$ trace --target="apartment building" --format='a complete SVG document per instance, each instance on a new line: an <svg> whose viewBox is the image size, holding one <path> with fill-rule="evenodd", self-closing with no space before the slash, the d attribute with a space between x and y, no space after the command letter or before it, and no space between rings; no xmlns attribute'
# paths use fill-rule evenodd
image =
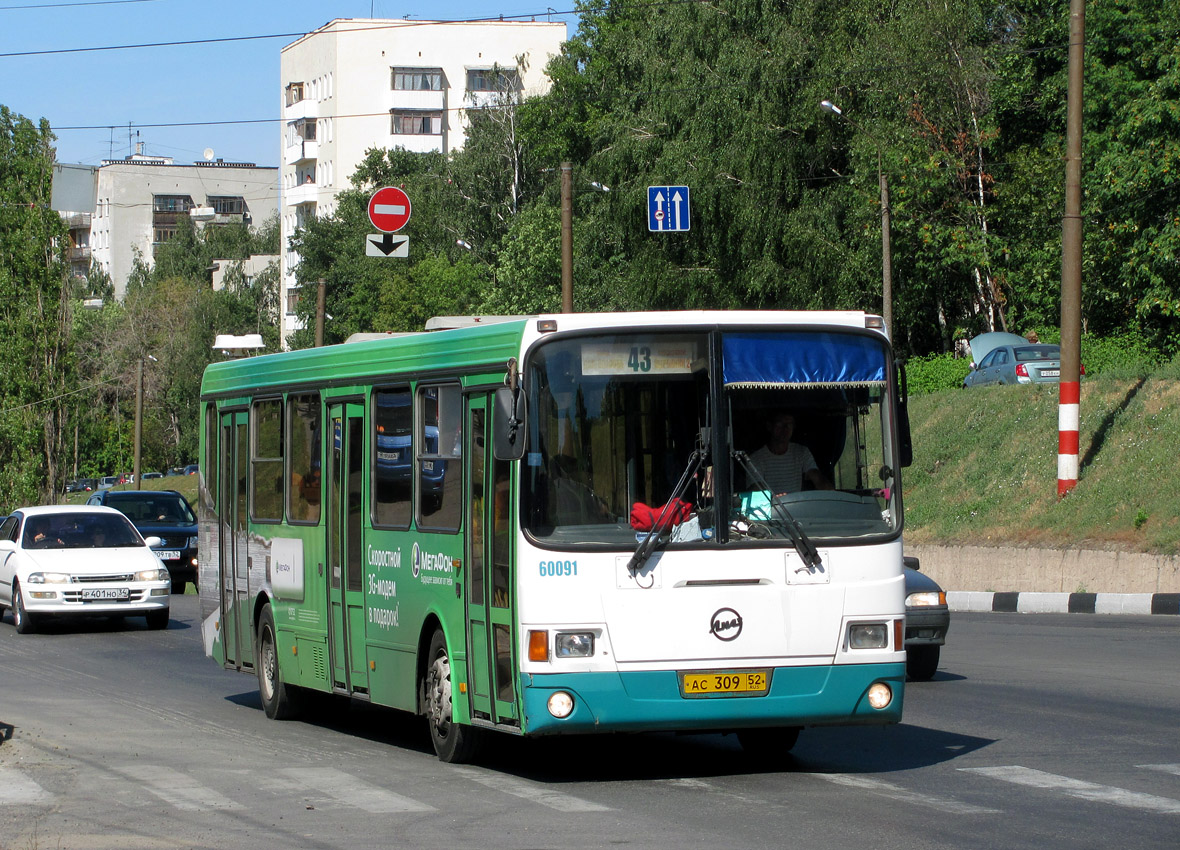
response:
<svg viewBox="0 0 1180 850"><path fill-rule="evenodd" d="M503 21L459 23L406 20L336 19L283 48L280 61L283 126L281 169L282 199L282 293L284 342L299 326L294 311L299 296L295 272L299 257L287 248L289 237L312 216L332 214L337 193L350 186L349 179L370 148L449 152L462 148L467 109L489 104L505 86L524 97L542 94L550 88L544 69L566 39L565 23Z"/></svg>
<svg viewBox="0 0 1180 850"><path fill-rule="evenodd" d="M216 159L179 166L169 157L152 157L139 153L121 160L104 160L97 170L95 210L88 212L74 212L67 216L70 232L70 260L75 274L85 275L91 261L99 265L111 278L116 298L122 299L137 251L150 266L158 248L176 234L181 217L188 217L202 227L240 221L258 227L278 210L278 169Z"/></svg>

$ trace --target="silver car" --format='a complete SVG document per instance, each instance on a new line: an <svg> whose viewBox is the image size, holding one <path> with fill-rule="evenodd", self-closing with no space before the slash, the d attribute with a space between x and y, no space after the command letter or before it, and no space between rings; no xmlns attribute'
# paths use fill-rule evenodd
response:
<svg viewBox="0 0 1180 850"><path fill-rule="evenodd" d="M964 387L1001 384L1057 383L1060 379L1060 347L1056 344L1032 343L1014 334L997 332L983 334L973 339L970 344L973 357L971 370L964 380Z"/></svg>

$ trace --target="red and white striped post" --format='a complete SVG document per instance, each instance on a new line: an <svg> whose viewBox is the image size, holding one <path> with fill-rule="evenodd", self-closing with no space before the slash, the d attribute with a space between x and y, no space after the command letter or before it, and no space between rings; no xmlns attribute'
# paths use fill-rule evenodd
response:
<svg viewBox="0 0 1180 850"><path fill-rule="evenodd" d="M1076 486L1078 480L1079 462L1079 419L1080 381L1064 381L1060 382L1059 413L1059 442L1057 462L1058 472L1058 496L1063 497Z"/></svg>

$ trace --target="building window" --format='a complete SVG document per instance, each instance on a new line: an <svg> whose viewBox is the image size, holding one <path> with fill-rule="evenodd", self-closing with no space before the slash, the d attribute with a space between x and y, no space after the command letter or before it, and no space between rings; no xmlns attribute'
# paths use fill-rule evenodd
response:
<svg viewBox="0 0 1180 850"><path fill-rule="evenodd" d="M162 244L172 239L177 234L177 228L174 224L173 226L155 226L153 229L153 244Z"/></svg>
<svg viewBox="0 0 1180 850"><path fill-rule="evenodd" d="M244 198L240 196L208 196L207 201L208 205L212 207L216 215L243 215L246 211L246 207Z"/></svg>
<svg viewBox="0 0 1180 850"><path fill-rule="evenodd" d="M418 110L410 111L399 110L391 112L392 124L391 133L397 135L442 135L442 119L443 115L441 111L422 111Z"/></svg>
<svg viewBox="0 0 1180 850"><path fill-rule="evenodd" d="M289 84L287 87L286 94L286 105L291 106L303 100L304 98L304 86L302 82Z"/></svg>
<svg viewBox="0 0 1180 850"><path fill-rule="evenodd" d="M295 315L297 311L300 295L299 289L292 287L286 291L286 313L289 315Z"/></svg>
<svg viewBox="0 0 1180 850"><path fill-rule="evenodd" d="M438 68L396 68L391 68L392 78L391 86L393 90L402 91L442 91L442 70Z"/></svg>
<svg viewBox="0 0 1180 850"><path fill-rule="evenodd" d="M153 198L153 211L157 213L188 213L194 206L191 196L155 195Z"/></svg>
<svg viewBox="0 0 1180 850"><path fill-rule="evenodd" d="M516 69L467 69L467 90L475 92L490 91L513 91L519 88L519 77Z"/></svg>

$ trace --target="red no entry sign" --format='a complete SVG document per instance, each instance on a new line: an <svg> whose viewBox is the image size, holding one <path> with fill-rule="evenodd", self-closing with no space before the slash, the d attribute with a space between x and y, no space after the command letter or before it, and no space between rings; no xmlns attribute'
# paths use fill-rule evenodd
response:
<svg viewBox="0 0 1180 850"><path fill-rule="evenodd" d="M396 187L384 187L375 192L368 205L368 215L374 227L384 232L391 233L398 231L408 223L411 215L411 204L410 200L404 191Z"/></svg>

